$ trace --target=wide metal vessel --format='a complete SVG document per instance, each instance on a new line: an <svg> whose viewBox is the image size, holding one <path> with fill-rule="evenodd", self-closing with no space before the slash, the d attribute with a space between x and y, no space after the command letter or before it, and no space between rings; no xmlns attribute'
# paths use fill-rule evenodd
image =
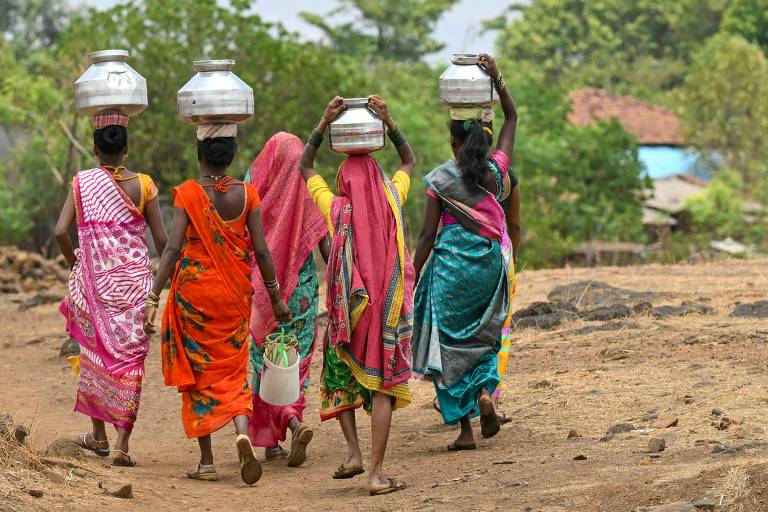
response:
<svg viewBox="0 0 768 512"><path fill-rule="evenodd" d="M92 116L101 111L118 111L129 116L134 116L145 110L148 105L147 88L146 80L127 63L129 55L127 50L111 49L89 53L92 64L74 84L75 94L75 104L78 111L86 116Z"/></svg>
<svg viewBox="0 0 768 512"><path fill-rule="evenodd" d="M355 155L372 153L384 147L385 143L385 130L384 123L368 106L369 98L350 98L343 101L347 109L330 124L329 133L330 146L333 151L342 154Z"/></svg>
<svg viewBox="0 0 768 512"><path fill-rule="evenodd" d="M186 122L192 124L217 124L238 123L246 121L252 118L254 114L254 104L253 89L232 72L235 65L235 60L202 60L193 62L197 73L177 93L178 106L180 117Z"/></svg>
<svg viewBox="0 0 768 512"><path fill-rule="evenodd" d="M488 106L499 100L493 85L491 78L479 64L479 56L475 54L453 54L451 64L441 75L439 79L439 89L441 101L447 105L460 107L465 106Z"/></svg>

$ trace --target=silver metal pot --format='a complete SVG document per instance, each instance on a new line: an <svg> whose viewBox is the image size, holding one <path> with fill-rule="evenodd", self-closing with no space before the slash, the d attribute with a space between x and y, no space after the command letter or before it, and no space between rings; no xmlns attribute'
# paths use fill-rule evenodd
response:
<svg viewBox="0 0 768 512"><path fill-rule="evenodd" d="M77 110L84 115L92 116L101 111L114 110L129 116L137 115L146 109L148 105L146 80L131 67L127 62L129 55L128 51L111 49L89 53L92 64L74 84L75 92L75 102Z"/></svg>
<svg viewBox="0 0 768 512"><path fill-rule="evenodd" d="M499 100L490 77L479 65L479 56L475 54L453 54L451 64L441 75L439 79L439 89L441 100L451 106L488 106Z"/></svg>
<svg viewBox="0 0 768 512"><path fill-rule="evenodd" d="M332 151L342 154L355 155L372 153L384 147L385 143L385 134L384 121L368 108L368 98L350 98L343 101L347 109L330 124L329 133L329 141Z"/></svg>
<svg viewBox="0 0 768 512"><path fill-rule="evenodd" d="M193 63L198 72L177 93L178 106L180 117L186 122L192 124L223 124L244 122L252 118L254 114L254 103L253 90L235 74L231 71L235 65L235 60L200 60Z"/></svg>

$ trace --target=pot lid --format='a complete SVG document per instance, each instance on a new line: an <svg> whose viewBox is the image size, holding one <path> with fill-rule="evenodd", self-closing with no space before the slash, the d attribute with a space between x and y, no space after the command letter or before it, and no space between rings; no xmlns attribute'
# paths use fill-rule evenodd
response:
<svg viewBox="0 0 768 512"><path fill-rule="evenodd" d="M348 107L357 108L364 107L368 107L369 100L366 96L362 98L346 98L343 100L343 104Z"/></svg>
<svg viewBox="0 0 768 512"><path fill-rule="evenodd" d="M476 65L480 63L480 59L478 54L473 54L460 53L452 55L452 63L458 65Z"/></svg>
<svg viewBox="0 0 768 512"><path fill-rule="evenodd" d="M235 60L229 59L221 59L219 60L200 60L194 61L194 67L199 72L225 71L229 71L233 69L235 65Z"/></svg>
<svg viewBox="0 0 768 512"><path fill-rule="evenodd" d="M109 49L107 50L103 50L90 53L89 57L92 63L108 62L112 61L127 62L130 53L126 50L116 49Z"/></svg>

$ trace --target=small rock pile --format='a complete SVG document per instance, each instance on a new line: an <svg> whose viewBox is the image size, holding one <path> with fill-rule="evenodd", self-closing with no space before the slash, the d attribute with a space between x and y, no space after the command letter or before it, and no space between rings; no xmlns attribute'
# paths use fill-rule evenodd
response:
<svg viewBox="0 0 768 512"><path fill-rule="evenodd" d="M61 257L54 260L46 259L40 254L23 251L14 247L0 246L0 293L7 293L38 292L50 289L54 285L67 282L69 273L65 260Z"/></svg>
<svg viewBox="0 0 768 512"><path fill-rule="evenodd" d="M513 320L517 329L529 328L550 329L560 326L563 322L579 319L589 322L608 322L638 315L649 315L655 318L665 318L673 316L684 316L693 314L710 315L716 313L713 308L705 304L685 300L679 306L665 305L655 307L651 301L661 298L663 294L652 292L640 292L618 288L601 282L591 281L580 281L569 285L556 287L549 293L547 302L535 302L526 308L513 313ZM603 330L617 330L639 327L620 322L615 322L603 328L590 328L582 332L587 333Z"/></svg>

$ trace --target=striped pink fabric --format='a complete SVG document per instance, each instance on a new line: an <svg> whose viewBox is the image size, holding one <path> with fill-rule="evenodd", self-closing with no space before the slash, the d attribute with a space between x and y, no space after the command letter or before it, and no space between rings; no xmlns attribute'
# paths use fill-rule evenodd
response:
<svg viewBox="0 0 768 512"><path fill-rule="evenodd" d="M93 336L85 336L77 340L92 359L97 360L111 376L141 371L149 346L149 339L142 327L144 302L152 284L151 262L145 241L146 223L141 214L105 169L96 168L79 172L72 183L78 219L79 248L77 261L70 276L68 300L81 311L87 312L93 324Z"/></svg>

